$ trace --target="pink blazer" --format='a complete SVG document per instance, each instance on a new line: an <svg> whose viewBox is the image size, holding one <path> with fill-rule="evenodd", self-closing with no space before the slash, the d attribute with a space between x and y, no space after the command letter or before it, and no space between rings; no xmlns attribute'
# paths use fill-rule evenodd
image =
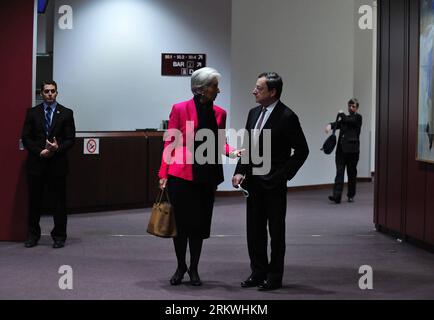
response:
<svg viewBox="0 0 434 320"><path fill-rule="evenodd" d="M176 142L174 137L165 141L164 149L160 169L158 174L160 178L166 178L170 175L191 181L193 180L193 171L192 166L193 160L193 156L192 152L194 135L197 131L198 123L196 107L193 99L173 105L169 118L168 131L166 134L171 133L171 129L177 129L182 135L182 140L180 139ZM214 114L215 114L218 126L218 129L225 129L226 123L226 111L217 105L213 105ZM226 139L222 137L223 145L219 146L223 154L227 155L234 149L226 143ZM219 130L219 135L225 132Z"/></svg>

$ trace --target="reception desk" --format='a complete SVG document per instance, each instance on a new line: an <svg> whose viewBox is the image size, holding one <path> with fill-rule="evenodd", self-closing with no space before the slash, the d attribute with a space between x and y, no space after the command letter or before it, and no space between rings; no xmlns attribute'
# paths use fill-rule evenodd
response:
<svg viewBox="0 0 434 320"><path fill-rule="evenodd" d="M70 213L126 209L151 206L155 200L158 193L158 173L163 147L163 132L157 131L124 131L120 132L77 132L75 144L68 154L70 170L67 180L67 206Z"/></svg>

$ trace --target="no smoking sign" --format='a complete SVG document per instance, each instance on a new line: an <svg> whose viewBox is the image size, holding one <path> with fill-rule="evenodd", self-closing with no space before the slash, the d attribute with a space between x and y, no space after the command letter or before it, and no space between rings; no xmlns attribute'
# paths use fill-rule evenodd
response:
<svg viewBox="0 0 434 320"><path fill-rule="evenodd" d="M97 138L86 138L84 139L83 148L84 148L83 153L86 154L99 154L99 139Z"/></svg>

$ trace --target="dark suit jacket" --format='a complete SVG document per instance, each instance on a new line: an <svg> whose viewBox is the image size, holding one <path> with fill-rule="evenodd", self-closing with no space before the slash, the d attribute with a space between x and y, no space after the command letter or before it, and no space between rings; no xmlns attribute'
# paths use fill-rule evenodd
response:
<svg viewBox="0 0 434 320"><path fill-rule="evenodd" d="M264 125L263 129L271 129L271 169L268 174L252 177L252 169L254 165L250 162L247 164L242 164L243 158L239 159L235 172L235 174L241 174L246 175L246 187L249 187L249 180L252 180L261 187L269 190L280 187L286 187L286 182L292 179L305 161L309 152L308 146L297 116L291 109L279 101ZM252 151L251 131L259 118L261 111L261 105L250 110L245 128L249 138L249 146L244 146L248 151ZM262 138L263 134L261 131L259 147L262 151Z"/></svg>
<svg viewBox="0 0 434 320"><path fill-rule="evenodd" d="M340 113L341 120L331 123L332 128L340 129L339 137L337 142L338 148L341 147L343 153L359 153L360 149L360 142L359 138L362 124L362 116L358 113L347 115Z"/></svg>
<svg viewBox="0 0 434 320"><path fill-rule="evenodd" d="M67 174L68 168L66 152L73 146L75 138L75 127L73 115L73 111L57 103L57 107L53 116L52 123L48 138L52 142L55 136L59 147L56 153L52 157L48 159L40 157L40 153L45 147L47 137L44 130L45 114L43 104L38 105L33 108L28 108L22 132L22 140L23 144L28 151L27 166L27 173L33 175L40 175L63 176Z"/></svg>

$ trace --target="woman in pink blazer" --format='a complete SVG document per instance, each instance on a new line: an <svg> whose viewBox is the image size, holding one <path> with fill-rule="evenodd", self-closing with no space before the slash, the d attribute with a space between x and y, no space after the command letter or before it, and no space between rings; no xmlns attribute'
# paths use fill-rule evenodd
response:
<svg viewBox="0 0 434 320"><path fill-rule="evenodd" d="M215 192L219 184L224 180L221 160L221 154L240 156L241 151L234 150L227 145L225 139L226 111L213 103L219 91L218 84L221 75L214 69L206 67L194 72L191 77L191 87L194 97L190 100L175 104L172 108L169 119L168 131L165 136L165 143L159 175L160 188L168 188L169 196L174 209L178 234L173 240L178 264L176 271L170 280L171 285L180 285L184 275L188 271L191 285L198 286L202 284L198 272L198 265L202 247L203 239L209 238ZM190 250L190 265L187 269L186 259L187 243ZM207 138L213 140L212 148L204 148L203 142L208 142ZM208 137L202 141L195 141L202 133Z"/></svg>

